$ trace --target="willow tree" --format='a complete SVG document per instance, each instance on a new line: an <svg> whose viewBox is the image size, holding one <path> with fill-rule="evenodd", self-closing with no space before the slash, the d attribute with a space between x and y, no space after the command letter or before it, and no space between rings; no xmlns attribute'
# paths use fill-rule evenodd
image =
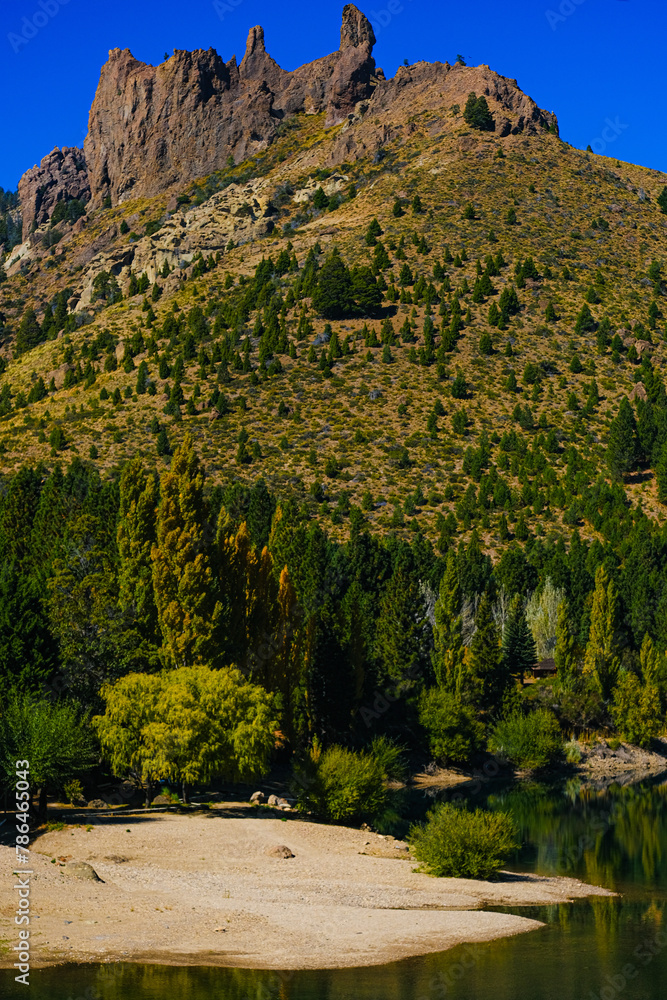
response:
<svg viewBox="0 0 667 1000"><path fill-rule="evenodd" d="M233 781L252 780L267 772L275 742L277 725L274 699L262 687L246 682L240 671L233 669L214 670L205 665L165 670L161 675L129 674L102 690L107 711L93 720L105 757L118 778L129 775L147 785L147 799L156 780L166 780L181 783L185 800L188 787L220 776Z"/></svg>
<svg viewBox="0 0 667 1000"><path fill-rule="evenodd" d="M174 666L186 666L204 662L217 663L219 651L219 629L222 617L222 606L217 597L217 590L207 540L207 511L203 493L204 475L193 447L192 439L188 434L183 443L175 452L169 470L162 475L160 486L160 502L157 513L156 540L151 552L154 593L165 658Z"/></svg>

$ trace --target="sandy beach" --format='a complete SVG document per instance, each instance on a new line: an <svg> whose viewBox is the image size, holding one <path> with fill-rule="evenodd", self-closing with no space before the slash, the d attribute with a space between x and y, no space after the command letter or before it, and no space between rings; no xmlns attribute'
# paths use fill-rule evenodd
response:
<svg viewBox="0 0 667 1000"><path fill-rule="evenodd" d="M63 962L125 961L277 969L335 968L373 965L534 930L541 926L537 921L515 915L482 911L483 906L550 904L609 892L571 879L508 874L493 882L434 878L412 871L417 863L391 839L353 829L305 822L292 815L283 820L270 810L248 813L224 808L194 815L163 813L135 816L90 817L91 828L72 826L36 837L31 852L32 965L36 967ZM0 846L0 966L11 967L10 948L16 938L15 853ZM70 873L69 862L88 862L102 881L85 880ZM281 859L266 852L286 845L295 857Z"/></svg>

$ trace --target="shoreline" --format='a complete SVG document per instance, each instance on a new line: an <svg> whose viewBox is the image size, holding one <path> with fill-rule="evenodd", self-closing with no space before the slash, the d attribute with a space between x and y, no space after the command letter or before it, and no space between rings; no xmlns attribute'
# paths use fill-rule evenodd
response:
<svg viewBox="0 0 667 1000"><path fill-rule="evenodd" d="M238 804L197 815L154 813L143 816L91 816L92 830L80 825L41 834L31 846L32 881L31 965L34 969L64 964L122 962L192 966L218 966L281 971L357 967L378 965L534 930L544 925L528 917L485 910L485 906L529 906L554 904L612 892L571 879L503 872L495 882L434 878L412 871L415 864L404 846L380 835L351 828L316 824L291 816L238 817ZM11 946L14 942L12 875L14 851L0 846L1 889L0 894L0 968L12 968ZM102 881L85 880L68 872L69 860L90 864ZM295 857L271 857L272 849L286 844Z"/></svg>

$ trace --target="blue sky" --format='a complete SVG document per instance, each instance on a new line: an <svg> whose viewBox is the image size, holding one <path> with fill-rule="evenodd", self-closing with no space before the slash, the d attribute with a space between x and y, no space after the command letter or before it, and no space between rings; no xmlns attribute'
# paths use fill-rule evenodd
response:
<svg viewBox="0 0 667 1000"><path fill-rule="evenodd" d="M662 107L664 51L667 22L666 0L470 0L454 3L431 0L371 0L357 5L376 23L376 60L389 77L403 60L454 61L459 52L472 64L484 63L512 78L543 107L558 114L563 139L583 149L587 144L608 155L667 171L667 131ZM268 51L287 70L337 49L343 0L216 0L217 6L210 0L119 0L101 4L86 0L3 0L0 15L0 86L3 97L1 113L0 186L14 190L21 174L57 145L82 145L100 68L111 47L129 48L138 59L156 64L174 49L214 48L226 59L242 56L249 27L263 24Z"/></svg>

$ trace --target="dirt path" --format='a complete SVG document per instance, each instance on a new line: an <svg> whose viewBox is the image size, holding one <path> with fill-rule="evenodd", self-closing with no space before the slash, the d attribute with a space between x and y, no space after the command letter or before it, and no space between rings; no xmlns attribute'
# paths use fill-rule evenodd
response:
<svg viewBox="0 0 667 1000"><path fill-rule="evenodd" d="M415 872L408 854L374 833L304 822L295 818L227 818L223 810L201 815L155 814L143 817L97 819L91 831L78 826L40 836L31 847L31 894L34 967L64 961L135 961L290 969L365 966L443 950L465 942L483 941L536 929L540 923L519 916L479 911L486 904L526 905L558 902L593 894L608 894L574 880L511 875L495 883L433 878ZM0 846L0 965L11 966L10 948L16 938L14 877L15 853ZM74 878L58 858L91 864L104 883ZM295 857L278 860L265 852L279 845L288 845Z"/></svg>

